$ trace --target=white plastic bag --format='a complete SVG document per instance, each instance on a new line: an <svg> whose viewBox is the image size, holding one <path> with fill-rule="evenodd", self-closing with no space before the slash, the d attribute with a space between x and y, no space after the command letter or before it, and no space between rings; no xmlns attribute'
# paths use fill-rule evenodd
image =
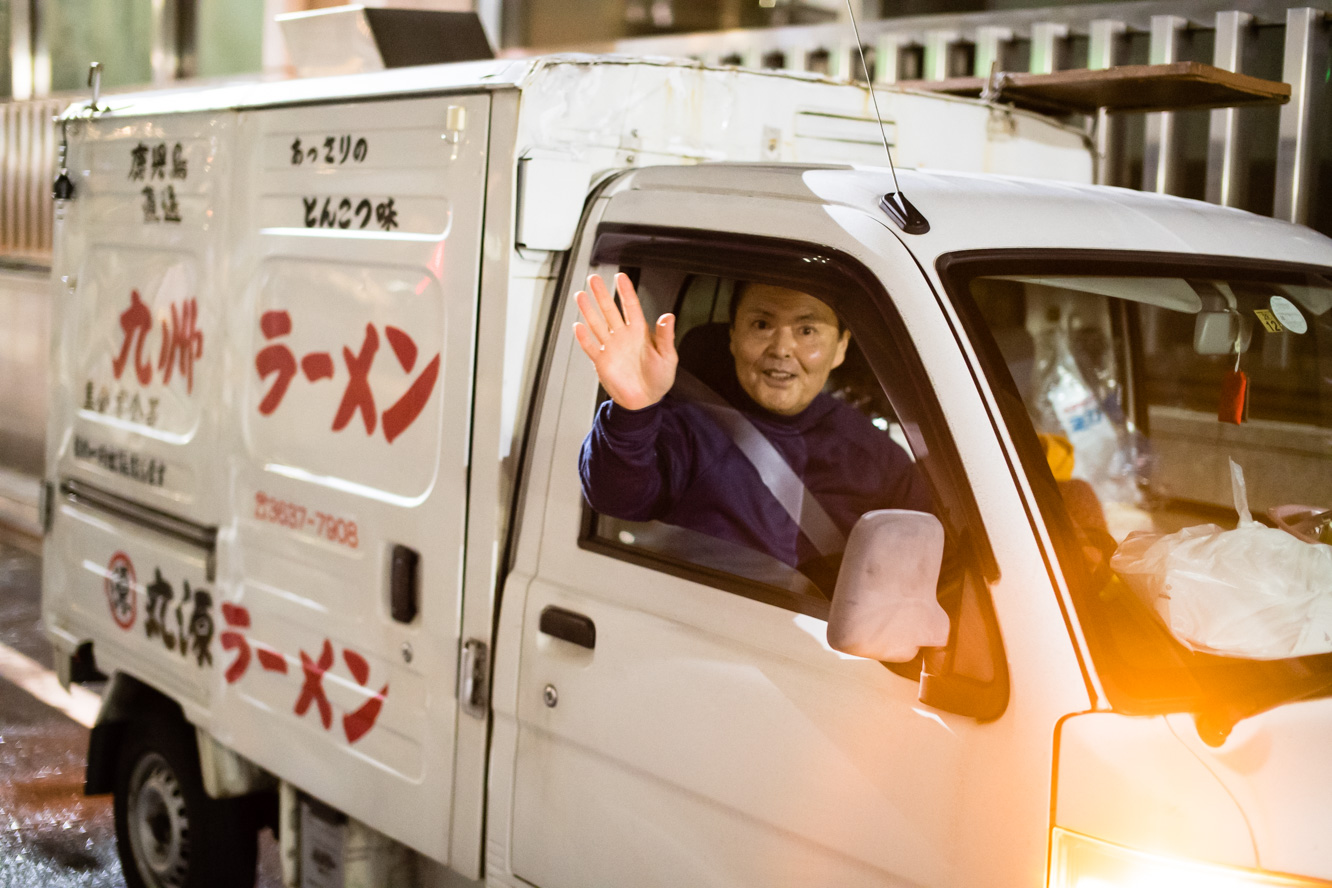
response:
<svg viewBox="0 0 1332 888"><path fill-rule="evenodd" d="M1230 532L1211 524L1191 527L1166 536L1139 532L1129 534L1113 556L1110 563L1136 593L1156 610L1174 636L1192 650L1255 659L1274 659L1332 652L1332 546L1304 542L1285 532L1256 523L1249 512L1242 470L1231 460L1232 484L1239 525Z"/></svg>
<svg viewBox="0 0 1332 888"><path fill-rule="evenodd" d="M1037 387L1041 401L1036 407L1043 420L1043 431L1062 434L1073 445L1075 457L1072 477L1090 482L1102 502L1134 504L1138 501L1133 454L1121 424L1111 417L1080 369L1070 347L1065 322L1058 322L1044 331L1037 371Z"/></svg>

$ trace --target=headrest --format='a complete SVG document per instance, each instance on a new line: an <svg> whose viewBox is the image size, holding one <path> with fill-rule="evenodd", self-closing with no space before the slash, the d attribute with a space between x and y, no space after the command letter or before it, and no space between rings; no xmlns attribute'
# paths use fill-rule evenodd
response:
<svg viewBox="0 0 1332 888"><path fill-rule="evenodd" d="M716 392L730 389L728 383L734 373L734 359L729 350L730 330L728 323L717 322L700 325L687 331L681 339L677 347L680 367L686 370Z"/></svg>

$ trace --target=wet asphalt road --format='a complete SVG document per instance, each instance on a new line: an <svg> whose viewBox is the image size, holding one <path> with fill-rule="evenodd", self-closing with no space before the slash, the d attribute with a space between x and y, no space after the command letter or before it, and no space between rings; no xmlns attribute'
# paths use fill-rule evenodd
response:
<svg viewBox="0 0 1332 888"><path fill-rule="evenodd" d="M123 888L124 882L116 853L111 796L85 797L82 793L88 730L0 678L0 888ZM40 625L40 544L0 527L0 642L51 668L52 656ZM257 884L265 888L280 888L276 846L267 830L261 836L261 866Z"/></svg>

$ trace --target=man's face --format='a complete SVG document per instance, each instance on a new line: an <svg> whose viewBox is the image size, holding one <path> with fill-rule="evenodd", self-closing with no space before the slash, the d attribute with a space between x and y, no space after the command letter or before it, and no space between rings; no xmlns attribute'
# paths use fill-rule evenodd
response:
<svg viewBox="0 0 1332 888"><path fill-rule="evenodd" d="M744 291L730 334L730 350L734 358L737 376L744 391L758 404L773 413L790 416L802 412L821 391L831 370L843 363L849 338L847 330L839 333L836 315L827 304L805 293L768 284L752 284Z"/></svg>

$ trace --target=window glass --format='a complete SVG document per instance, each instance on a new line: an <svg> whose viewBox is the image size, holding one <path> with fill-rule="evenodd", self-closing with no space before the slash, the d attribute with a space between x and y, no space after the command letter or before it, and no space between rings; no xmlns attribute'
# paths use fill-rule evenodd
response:
<svg viewBox="0 0 1332 888"><path fill-rule="evenodd" d="M1060 485L1070 512L1082 526L1102 525L1118 543L1134 530L1168 533L1206 521L1235 526L1229 459L1246 470L1251 508L1256 512L1318 496L1332 496L1332 287L1259 280L1147 277L1011 275L972 280L971 289L1046 450L1049 466ZM1237 399L1229 386L1242 377L1246 393Z"/></svg>
<svg viewBox="0 0 1332 888"><path fill-rule="evenodd" d="M931 506L931 496L889 402L845 322L821 299L826 314L814 318L818 306L791 309L792 315L745 318L763 298L756 282L668 268L628 268L649 323L668 310L677 317L675 342L680 364L676 386L662 403L663 432L685 456L660 456L661 472L670 474L681 460L690 461L691 483L666 487L658 501L638 510L608 503L591 515L591 537L629 557L643 558L659 568L712 580L715 584L803 612L826 616L846 536L858 515L873 508ZM785 385L788 371L816 373L820 361L803 358L797 338L820 335L848 342L811 404L794 416L774 415L741 380L747 360ZM840 533L835 544L819 546L818 531L779 506L784 484L794 479L816 500ZM782 343L748 351L750 358L737 357L733 309L765 336L790 337ZM773 467L736 440L757 430L786 464L787 477L764 482ZM603 400L598 417L612 408ZM719 408L733 419L718 419ZM741 431L731 427L737 415Z"/></svg>
<svg viewBox="0 0 1332 888"><path fill-rule="evenodd" d="M995 347L989 368L1014 440L1024 447L1023 464L1060 551L1093 656L1115 704L1142 711L1221 710L1235 717L1332 687L1332 654L1310 648L1297 655L1256 655L1243 651L1269 619L1262 614L1235 623L1242 638L1223 636L1213 619L1220 605L1251 595L1261 575L1273 606L1293 615L1294 591L1307 579L1302 559L1332 540L1332 302L1332 279L1310 272L1170 268L1104 260L1099 274L1065 274L1069 261L996 260L971 260L974 275L950 274L956 297L964 288ZM1259 524L1290 530L1291 560L1248 564L1249 580L1222 563L1235 538L1221 535L1240 526L1231 460L1242 470L1248 509ZM1158 541L1176 558L1197 558L1202 549L1183 549L1183 533L1215 541L1214 557L1191 568L1199 582L1215 583L1215 596L1184 598L1183 586L1160 593L1167 575L1147 566L1145 547ZM1316 606L1292 624L1294 635L1318 631Z"/></svg>

